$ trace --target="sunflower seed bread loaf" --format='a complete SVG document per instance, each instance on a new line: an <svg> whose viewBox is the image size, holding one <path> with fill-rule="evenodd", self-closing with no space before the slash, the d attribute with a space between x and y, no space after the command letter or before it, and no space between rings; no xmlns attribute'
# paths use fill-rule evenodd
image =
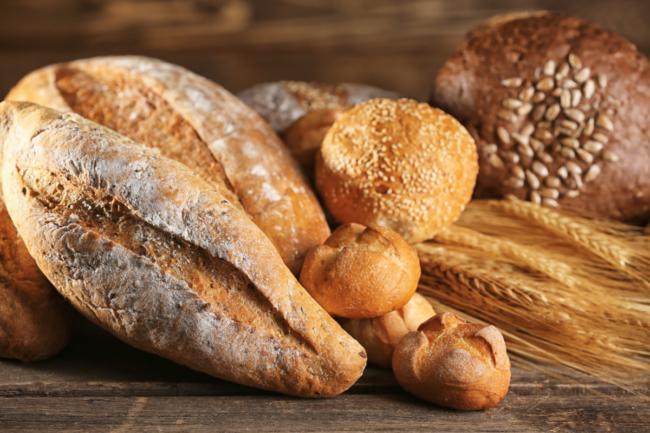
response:
<svg viewBox="0 0 650 433"><path fill-rule="evenodd" d="M31 73L18 83L7 96L7 100L35 102L61 111L74 112L145 145L159 149L162 155L184 163L215 188L234 205L247 213L275 245L289 268L297 275L308 250L326 239L330 232L320 205L302 175L296 163L272 129L249 107L218 85L183 68L154 59L134 56L102 57L49 66Z"/></svg>
<svg viewBox="0 0 650 433"><path fill-rule="evenodd" d="M636 223L646 223L650 217L650 125L648 110L650 106L650 62L632 44L613 32L581 19L554 13L511 15L495 19L470 34L458 51L441 67L433 87L431 103L459 119L473 135L479 150L479 171L474 198L516 198L555 207L559 206L584 210L594 215Z"/></svg>
<svg viewBox="0 0 650 433"><path fill-rule="evenodd" d="M52 283L85 317L137 348L157 354L194 369L234 382L298 396L329 397L348 389L361 375L366 363L366 353L301 287L267 237L248 217L209 184L185 166L112 131L72 113L65 113L28 103L6 102L0 104L0 141L3 151L2 184L8 210L31 255Z"/></svg>
<svg viewBox="0 0 650 433"><path fill-rule="evenodd" d="M57 353L70 341L72 310L41 272L33 258L29 254L25 245L9 216L0 190L0 357L16 359L25 362L45 360Z"/></svg>

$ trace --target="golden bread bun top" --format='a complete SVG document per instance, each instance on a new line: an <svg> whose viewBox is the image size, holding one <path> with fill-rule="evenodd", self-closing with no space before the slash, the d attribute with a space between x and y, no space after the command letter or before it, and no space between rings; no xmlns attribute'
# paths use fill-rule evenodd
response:
<svg viewBox="0 0 650 433"><path fill-rule="evenodd" d="M471 196L478 169L476 148L473 138L457 120L440 110L412 100L375 99L355 106L339 118L325 136L317 164L317 185L329 210L337 220L347 223L378 224L391 228L411 243L431 238L436 231L451 224L460 213Z"/></svg>
<svg viewBox="0 0 650 433"><path fill-rule="evenodd" d="M366 227L354 223L338 227L324 244L312 248L307 255L300 277L300 282L315 300L329 313L334 316L357 319L377 317L402 307L408 302L416 291L421 271L417 252L396 233L387 228L379 226Z"/></svg>

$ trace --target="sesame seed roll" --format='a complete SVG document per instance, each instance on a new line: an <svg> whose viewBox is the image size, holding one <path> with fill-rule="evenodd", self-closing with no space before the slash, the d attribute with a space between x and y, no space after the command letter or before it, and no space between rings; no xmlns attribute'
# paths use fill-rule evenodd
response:
<svg viewBox="0 0 650 433"><path fill-rule="evenodd" d="M477 152L473 138L457 120L440 110L412 100L375 99L354 107L337 120L327 134L317 157L316 185L328 209L337 221L344 223L376 224L390 228L412 243L431 239L437 231L448 226L458 217L471 197L478 171Z"/></svg>

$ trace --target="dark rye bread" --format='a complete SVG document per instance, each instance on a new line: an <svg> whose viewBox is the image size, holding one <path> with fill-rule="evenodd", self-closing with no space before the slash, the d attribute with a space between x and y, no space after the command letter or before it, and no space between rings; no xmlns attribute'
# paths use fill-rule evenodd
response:
<svg viewBox="0 0 650 433"><path fill-rule="evenodd" d="M161 156L157 152L75 114L60 112L28 103L6 102L0 104L0 142L3 150L2 183L8 209L31 255L54 285L84 316L133 346L160 355L197 370L246 385L304 397L334 396L350 387L362 374L366 362L364 349L342 329L301 287L266 236L249 218L186 166Z"/></svg>
<svg viewBox="0 0 650 433"><path fill-rule="evenodd" d="M71 332L72 310L42 273L28 251L9 216L0 190L0 357L16 359L24 362L44 360L58 353L69 341Z"/></svg>
<svg viewBox="0 0 650 433"><path fill-rule="evenodd" d="M237 97L251 107L267 121L276 132L283 134L296 121L310 112L326 109L347 109L362 102L377 98L388 98L395 99L399 97L397 93L362 84L343 83L338 85L319 83L311 83L296 81L280 81L256 85L237 94Z"/></svg>
<svg viewBox="0 0 650 433"><path fill-rule="evenodd" d="M308 249L326 240L330 232L319 204L294 161L274 132L256 113L220 86L183 68L154 59L132 56L104 57L53 65L33 72L24 78L7 96L7 100L30 101L62 111L71 111L110 128L138 142L159 149L162 155L185 164L215 188L240 210L244 210L271 240L291 270L298 274Z"/></svg>
<svg viewBox="0 0 650 433"><path fill-rule="evenodd" d="M435 80L431 103L458 118L475 138L480 154L480 167L474 198L514 197L550 205L582 209L603 217L639 223L650 217L650 63L633 45L614 33L581 19L543 12L524 16L510 16L495 20L470 34L461 47L445 64Z"/></svg>

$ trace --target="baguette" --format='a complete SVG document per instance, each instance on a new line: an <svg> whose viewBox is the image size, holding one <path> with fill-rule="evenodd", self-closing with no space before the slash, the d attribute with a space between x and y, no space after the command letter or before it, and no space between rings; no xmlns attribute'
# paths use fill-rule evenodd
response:
<svg viewBox="0 0 650 433"><path fill-rule="evenodd" d="M285 263L295 274L299 273L304 257L310 248L325 241L330 232L320 205L304 179L296 163L272 129L254 111L218 85L183 68L154 59L132 56L102 57L49 66L33 72L20 81L7 96L7 100L30 101L65 112L74 112L148 146L159 149L162 155L176 160L188 166L229 200L233 205L246 212L277 248Z"/></svg>
<svg viewBox="0 0 650 433"><path fill-rule="evenodd" d="M315 302L299 284L264 233L222 195L185 166L112 131L72 113L62 113L30 103L3 102L0 106L0 121L8 125L0 138L3 151L2 182L8 210L34 259L54 285L83 315L129 344L206 373L246 385L303 397L329 397L349 388L361 375L366 363L366 352Z"/></svg>
<svg viewBox="0 0 650 433"><path fill-rule="evenodd" d="M0 192L0 357L16 359L25 362L38 361L50 358L61 350L70 340L72 310L40 271L36 263L29 253L10 218Z"/></svg>

